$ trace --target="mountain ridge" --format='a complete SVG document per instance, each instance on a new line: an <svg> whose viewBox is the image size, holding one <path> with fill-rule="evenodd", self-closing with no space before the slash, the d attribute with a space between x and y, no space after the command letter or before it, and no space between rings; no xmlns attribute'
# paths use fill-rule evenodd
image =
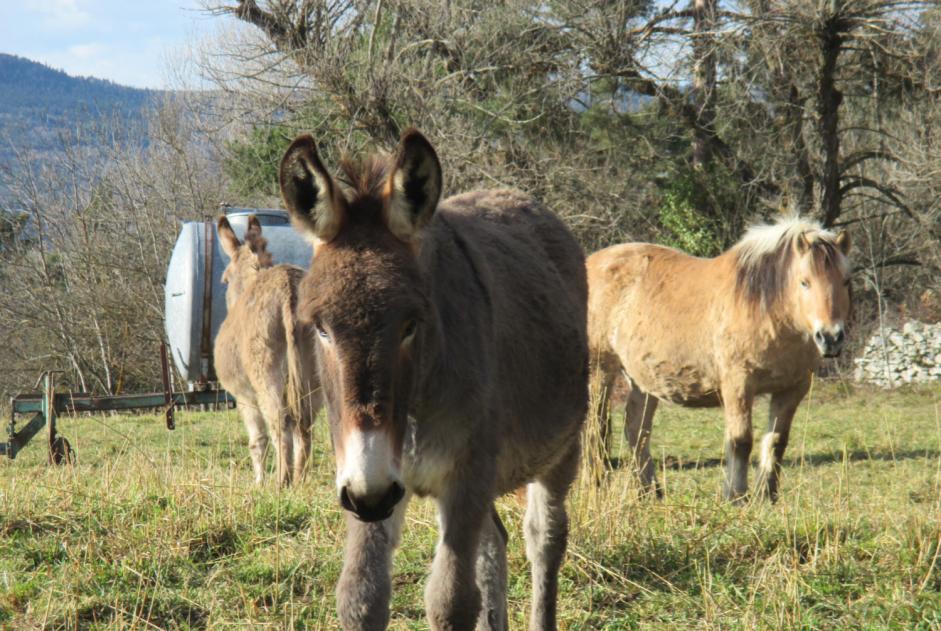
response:
<svg viewBox="0 0 941 631"><path fill-rule="evenodd" d="M105 126L116 120L131 124L144 121L145 114L165 92L129 87L103 79L73 76L45 64L15 55L0 53L0 168L14 168L18 153L41 157L43 153L61 149L63 136L81 145L93 147L100 137L93 133L85 133Z"/></svg>

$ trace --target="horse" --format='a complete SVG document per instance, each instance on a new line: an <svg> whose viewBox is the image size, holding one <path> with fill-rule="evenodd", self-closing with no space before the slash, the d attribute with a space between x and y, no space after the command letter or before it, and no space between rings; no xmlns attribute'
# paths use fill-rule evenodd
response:
<svg viewBox="0 0 941 631"><path fill-rule="evenodd" d="M625 437L634 453L634 463L645 490L661 495L649 449L652 420L661 399L687 407L723 407L725 418L726 473L725 498L735 501L746 496L749 457L752 449L752 402L759 395L771 394L767 432L761 441L759 471L762 494L776 501L781 465L796 409L810 388L812 372L824 357L838 356L845 339L846 322L851 309L849 233L826 230L819 223L787 215L774 223L751 227L737 244L715 258L696 258L667 247L641 243L619 244L593 253L587 260L589 284L589 333L593 370L602 391L596 413L605 446L610 433L609 394L620 373L626 377L629 389L626 407Z"/></svg>
<svg viewBox="0 0 941 631"><path fill-rule="evenodd" d="M256 484L263 483L269 434L275 438L278 482L282 487L303 476L311 447L311 425L321 404L316 373L303 365L300 360L302 349L309 346L297 324L294 312L297 302L297 289L304 272L301 268L290 265L274 265L257 218L251 214L244 236L244 243L240 242L225 216L219 217L217 229L221 246L230 259L222 278L226 286L227 313L214 343L214 357L217 376L222 386L236 398L236 406L248 432L250 451Z"/></svg>
<svg viewBox="0 0 941 631"><path fill-rule="evenodd" d="M511 190L479 190L441 199L442 169L434 148L420 132L411 128L402 137L394 154L341 163L342 176L334 180L321 162L314 139L306 134L295 139L282 158L279 174L282 197L296 227L313 242L316 254L299 290L298 319L315 332L315 356L306 360L318 365L335 453L337 498L345 511L347 532L343 568L337 586L337 614L344 629L382 629L390 622L391 556L399 541L406 506L411 495L433 497L439 513L439 538L425 594L426 616L432 630L507 629L506 531L493 503L497 497L527 484L527 506L524 520L527 555L532 565L531 630L555 629L558 573L566 547L568 528L565 500L578 468L580 433L588 407L587 285L582 249L562 221L526 194Z"/></svg>

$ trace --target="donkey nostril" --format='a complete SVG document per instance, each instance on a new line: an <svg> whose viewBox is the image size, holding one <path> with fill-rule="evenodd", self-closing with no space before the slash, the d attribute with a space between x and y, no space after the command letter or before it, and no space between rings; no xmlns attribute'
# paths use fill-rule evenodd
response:
<svg viewBox="0 0 941 631"><path fill-rule="evenodd" d="M825 342L825 337L822 331L821 330L817 330L814 334L814 338L817 343L822 344Z"/></svg>
<svg viewBox="0 0 941 631"><path fill-rule="evenodd" d="M403 498L405 494L405 490L403 486L398 483L393 483L390 495L391 502L391 506L395 505Z"/></svg>
<svg viewBox="0 0 941 631"><path fill-rule="evenodd" d="M340 497L340 502L342 507L347 510L352 512L356 512L357 508L350 495L346 486L341 488Z"/></svg>

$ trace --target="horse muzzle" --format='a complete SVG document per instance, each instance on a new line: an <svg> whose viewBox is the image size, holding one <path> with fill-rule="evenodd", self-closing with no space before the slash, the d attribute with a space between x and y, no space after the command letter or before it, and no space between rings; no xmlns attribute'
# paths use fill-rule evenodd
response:
<svg viewBox="0 0 941 631"><path fill-rule="evenodd" d="M839 327L833 333L825 332L819 328L814 334L814 340L817 347L821 354L825 358L834 358L840 355L845 340L845 336L843 328Z"/></svg>

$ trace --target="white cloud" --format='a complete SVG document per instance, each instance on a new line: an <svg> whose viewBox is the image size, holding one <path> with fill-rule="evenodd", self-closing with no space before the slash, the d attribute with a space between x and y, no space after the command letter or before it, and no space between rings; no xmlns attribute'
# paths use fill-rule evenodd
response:
<svg viewBox="0 0 941 631"><path fill-rule="evenodd" d="M85 44L78 44L68 47L67 52L69 55L78 59L85 60L92 59L104 55L107 50L107 46L99 42L93 42Z"/></svg>
<svg viewBox="0 0 941 631"><path fill-rule="evenodd" d="M87 26L92 20L91 14L79 7L79 0L25 0L25 9L44 15L43 26L50 28L64 30L75 30Z"/></svg>

